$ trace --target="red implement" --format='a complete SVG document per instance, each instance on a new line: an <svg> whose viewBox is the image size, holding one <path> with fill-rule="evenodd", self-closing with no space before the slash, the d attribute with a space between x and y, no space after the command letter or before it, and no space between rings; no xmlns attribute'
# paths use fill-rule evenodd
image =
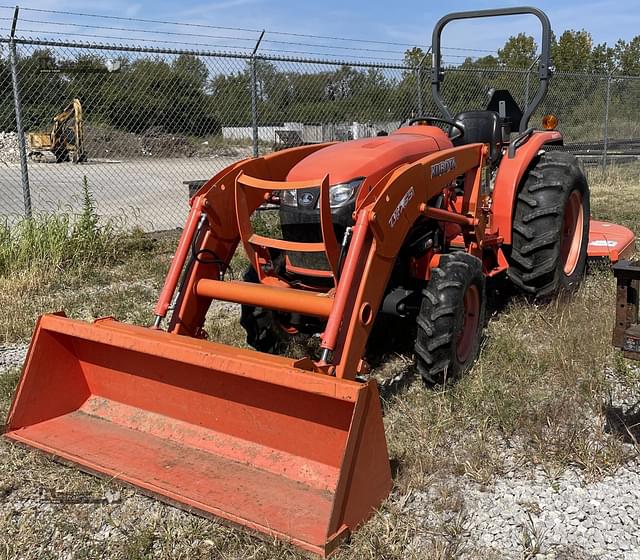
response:
<svg viewBox="0 0 640 560"><path fill-rule="evenodd" d="M635 248L635 237L632 231L623 226L606 222L591 220L590 225L588 252L588 257L601 257L606 258L615 263L619 260L632 254Z"/></svg>

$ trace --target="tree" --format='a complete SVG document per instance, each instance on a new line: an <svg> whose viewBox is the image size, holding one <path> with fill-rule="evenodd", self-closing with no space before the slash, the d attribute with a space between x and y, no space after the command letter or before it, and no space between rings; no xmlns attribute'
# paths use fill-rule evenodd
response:
<svg viewBox="0 0 640 560"><path fill-rule="evenodd" d="M627 42L623 40L619 40L614 48L618 69L622 74L635 76L640 75L640 35L634 37L631 41Z"/></svg>
<svg viewBox="0 0 640 560"><path fill-rule="evenodd" d="M533 37L529 36L524 33L520 33L516 36L512 36L508 39L503 48L498 50L498 57L501 65L508 68L527 68L536 60L537 46Z"/></svg>
<svg viewBox="0 0 640 560"><path fill-rule="evenodd" d="M279 73L273 63L256 58L255 63L256 87L258 99L263 102L274 100L282 90L282 86L281 82L283 74ZM251 63L247 63L246 73L251 77Z"/></svg>
<svg viewBox="0 0 640 560"><path fill-rule="evenodd" d="M21 90L22 114L25 130L50 130L53 117L61 111L68 104L67 81L57 70L60 62L51 49L37 49L28 57L19 57L17 64Z"/></svg>
<svg viewBox="0 0 640 560"><path fill-rule="evenodd" d="M419 66L424 69L425 68L431 68L431 57L422 48L418 47L414 47L406 50L404 54L404 64L409 67L416 68Z"/></svg>
<svg viewBox="0 0 640 560"><path fill-rule="evenodd" d="M327 95L329 99L334 100L346 99L353 94L355 84L358 79L358 71L347 65L343 65L339 69L332 73L329 83L327 85Z"/></svg>
<svg viewBox="0 0 640 560"><path fill-rule="evenodd" d="M246 73L230 74L231 75L220 74L214 77L210 82L211 96L213 105L216 109L216 113L221 124L227 126L245 126L251 124L251 83L249 75Z"/></svg>
<svg viewBox="0 0 640 560"><path fill-rule="evenodd" d="M7 131L15 131L15 118L13 100L12 84L8 61L5 57L0 56L0 130Z"/></svg>
<svg viewBox="0 0 640 560"><path fill-rule="evenodd" d="M193 55L181 54L173 61L172 68L176 75L192 83L194 88L204 89L207 81L208 71L205 63L200 59Z"/></svg>
<svg viewBox="0 0 640 560"><path fill-rule="evenodd" d="M587 31L583 30L580 31L568 30L562 34L557 42L554 40L552 47L552 57L553 63L557 71L576 72L585 72L589 70L591 65L592 37Z"/></svg>
<svg viewBox="0 0 640 560"><path fill-rule="evenodd" d="M498 58L492 55L488 55L474 59L471 57L467 57L464 61L461 66L464 68L492 69L498 67L500 62Z"/></svg>
<svg viewBox="0 0 640 560"><path fill-rule="evenodd" d="M602 43L597 45L592 49L589 68L590 71L597 74L610 74L614 72L616 67L615 56L615 49L608 47L606 43Z"/></svg>
<svg viewBox="0 0 640 560"><path fill-rule="evenodd" d="M402 78L398 85L394 96L395 100L396 109L391 111L392 115L398 119L403 119L409 116L415 116L419 113L424 113L427 102L430 97L428 93L430 89L430 71L432 64L432 58L428 52L419 47L414 47L405 51L403 61L406 68L402 72ZM423 99L421 112L417 100L417 94L419 88ZM420 83L418 88L418 74L420 77Z"/></svg>

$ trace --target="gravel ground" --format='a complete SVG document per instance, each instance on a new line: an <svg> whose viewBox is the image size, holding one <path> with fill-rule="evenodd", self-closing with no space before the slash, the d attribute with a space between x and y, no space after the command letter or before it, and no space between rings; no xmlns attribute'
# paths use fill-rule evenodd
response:
<svg viewBox="0 0 640 560"><path fill-rule="evenodd" d="M482 559L609 560L640 560L640 459L632 442L627 445L630 457L635 457L612 475L591 481L579 468L568 468L562 472L550 473L538 468L519 465L507 446L500 450L507 472L487 486L459 477L437 482L425 492L416 492L410 499L410 508L421 520L424 527L456 527L461 534L460 557L467 559ZM616 382L611 373L612 388L610 410L627 413L626 423L631 424L630 415L636 416L640 401L640 386L631 392ZM608 421L601 417L594 420L594 427ZM630 426L630 431L640 433L639 426ZM640 369L632 365L638 374Z"/></svg>
<svg viewBox="0 0 640 560"><path fill-rule="evenodd" d="M589 484L578 470L570 469L551 479L544 471L536 470L527 474L511 472L487 487L457 478L434 485L428 492L415 494L411 507L423 521L422 525L435 527L457 524L462 534L460 551L462 558L505 559L537 558L549 560L633 560L640 559L640 461L635 461L619 469L615 475ZM441 500L442 485L456 489L456 508L441 511L433 506Z"/></svg>
<svg viewBox="0 0 640 560"><path fill-rule="evenodd" d="M434 481L427 492L413 492L406 496L403 508L415 514L427 535L430 528L447 527L460 535L459 557L469 559L615 560L640 560L640 459L632 460L614 474L595 481L587 480L580 470L571 468L552 475L537 468L521 468L509 454L509 449L504 447L505 463L510 466L505 474L486 487L465 477L451 477L447 480ZM110 519L132 509L145 516L171 516L178 523L189 523L189 515L146 498L129 489L114 489L85 507L93 508L91 527L95 539L106 541L111 538L121 538ZM1 501L0 510L15 516L26 510L37 516L52 515L52 502L45 489L38 492L24 488L17 490ZM21 365L26 353L27 345L0 345L0 373ZM637 394L621 393L614 396L613 405L627 409L640 399L640 388ZM424 536L416 535L415 545L418 550L426 544L420 541ZM68 543L70 553L74 547L73 543Z"/></svg>
<svg viewBox="0 0 640 560"><path fill-rule="evenodd" d="M15 345L0 345L0 373L2 373L8 369L17 367L21 367L24 361L28 347L28 344L19 344Z"/></svg>
<svg viewBox="0 0 640 560"><path fill-rule="evenodd" d="M544 472L536 472L531 479L522 479L512 474L512 478L498 480L490 492L472 491L468 495L475 513L469 539L507 557L505 552L528 548L532 553L537 550L547 558L563 558L640 559L640 464L636 462L618 471L615 476L590 484L585 483L577 471L568 470L552 481Z"/></svg>

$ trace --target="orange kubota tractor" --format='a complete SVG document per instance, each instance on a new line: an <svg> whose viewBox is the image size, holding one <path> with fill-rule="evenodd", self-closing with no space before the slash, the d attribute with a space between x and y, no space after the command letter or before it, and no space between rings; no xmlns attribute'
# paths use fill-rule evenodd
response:
<svg viewBox="0 0 640 560"><path fill-rule="evenodd" d="M155 311L157 320L151 328L127 325L108 317L89 324L57 314L40 317L8 420L5 437L51 453L84 469L134 485L171 503L269 533L326 556L379 506L391 489L391 473L376 382L367 376L366 344L378 314L401 316L416 325L415 356L420 373L430 382L462 373L475 359L484 322L485 278L505 274L518 288L534 297L574 289L583 275L588 254L616 259L633 247L633 234L623 227L590 221L588 185L574 157L548 148L563 144L560 132L529 128L529 119L545 94L550 76L550 27L546 15L533 7L450 14L438 22L433 33L433 97L443 116L418 118L387 136L341 143L298 147L238 162L212 177L191 200L191 210ZM542 23L542 53L539 66L540 88L532 104L521 111L507 92L495 92L488 109L451 115L439 94L442 76L439 44L443 27L454 19L533 13ZM243 304L242 319L252 351L206 341L205 316L214 299ZM320 334L319 355L296 359L274 354L279 337L300 332ZM283 236L272 238L254 232L250 216L265 202L279 202ZM239 243L252 264L243 281L226 281L225 274Z"/></svg>

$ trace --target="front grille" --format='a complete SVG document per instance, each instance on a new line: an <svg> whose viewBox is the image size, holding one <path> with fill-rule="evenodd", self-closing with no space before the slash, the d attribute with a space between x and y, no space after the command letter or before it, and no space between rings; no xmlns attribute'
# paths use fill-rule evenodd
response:
<svg viewBox="0 0 640 560"><path fill-rule="evenodd" d="M316 223L307 223L305 224L282 224L283 239L289 241L294 241L304 243L314 243L323 242L320 224ZM329 264L324 252L316 252L310 253L306 252L288 251L287 255L292 265L296 267L326 271L330 270ZM334 225L334 230L339 243L344 233L344 227Z"/></svg>

